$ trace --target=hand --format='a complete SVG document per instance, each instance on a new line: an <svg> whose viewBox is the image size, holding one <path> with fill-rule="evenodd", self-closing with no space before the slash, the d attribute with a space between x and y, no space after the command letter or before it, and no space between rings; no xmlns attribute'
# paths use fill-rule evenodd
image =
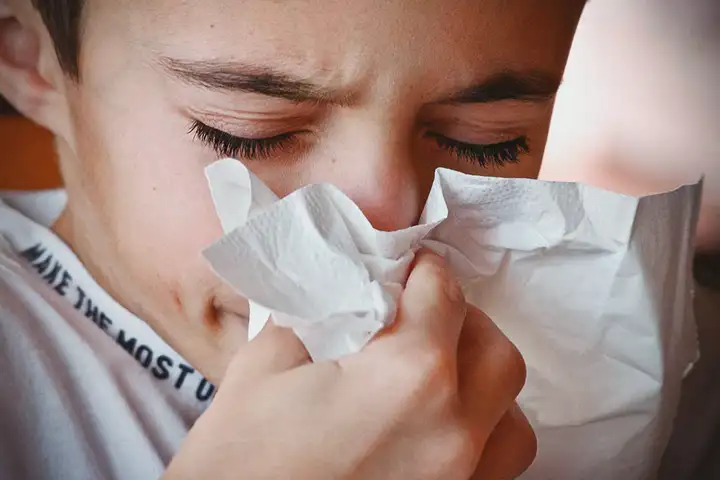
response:
<svg viewBox="0 0 720 480"><path fill-rule="evenodd" d="M211 406L199 419L165 474L167 479L406 479L511 479L523 471L535 455L534 434L513 401L524 383L524 364L518 352L485 315L474 309L467 310L461 291L437 256L424 252L419 255L402 298L397 321L368 344L363 351L334 362L311 363L304 348L292 332L270 325L235 356Z"/></svg>

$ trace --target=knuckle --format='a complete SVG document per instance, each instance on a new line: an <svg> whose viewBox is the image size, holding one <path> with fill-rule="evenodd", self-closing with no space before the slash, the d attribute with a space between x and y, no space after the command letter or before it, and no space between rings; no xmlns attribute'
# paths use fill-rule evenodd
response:
<svg viewBox="0 0 720 480"><path fill-rule="evenodd" d="M515 421L516 436L517 440L516 444L518 447L520 464L523 471L531 465L537 455L538 445L537 437L532 426L522 410L516 403L511 411Z"/></svg>
<svg viewBox="0 0 720 480"><path fill-rule="evenodd" d="M426 409L449 403L456 396L457 388L457 375L454 360L449 354L439 349L427 349L413 354L404 355L396 360L391 368L395 371L392 378L399 379L397 386L406 402L422 404Z"/></svg>
<svg viewBox="0 0 720 480"><path fill-rule="evenodd" d="M437 459L438 465L442 465L442 473L441 478L468 478L474 470L481 456L481 449L474 440L471 432L460 423L454 427L442 442L442 448L438 449L439 454L443 457Z"/></svg>
<svg viewBox="0 0 720 480"><path fill-rule="evenodd" d="M518 478L531 466L535 459L537 452L537 440L534 432L530 424L518 406L514 405L497 426L489 438L483 441L482 448L478 464L470 478L474 480L484 479L489 477L496 478Z"/></svg>
<svg viewBox="0 0 720 480"><path fill-rule="evenodd" d="M439 300L446 304L452 315L464 318L467 312L467 307L464 295L461 287L457 280L446 273L437 286L439 289L438 294Z"/></svg>
<svg viewBox="0 0 720 480"><path fill-rule="evenodd" d="M458 281L454 278L447 274L446 273L441 282L442 291L441 296L448 304L460 309L464 314L467 308L466 305L465 298L461 287Z"/></svg>
<svg viewBox="0 0 720 480"><path fill-rule="evenodd" d="M445 304L452 308L456 308L464 312L466 307L464 295L462 289L457 281L451 274L449 270L441 260L437 258L437 261L430 262L425 265L427 275L426 276L427 285L438 302Z"/></svg>
<svg viewBox="0 0 720 480"><path fill-rule="evenodd" d="M444 399L448 399L455 394L457 383L457 377L455 365L455 360L450 352L438 348L427 351L422 355L417 357L417 366L416 383L417 387L423 391L431 392L437 397Z"/></svg>
<svg viewBox="0 0 720 480"><path fill-rule="evenodd" d="M534 461L536 457L538 449L538 442L536 434L530 424L525 420L522 424L518 426L517 444L519 459L519 463L521 470L518 474L522 473L529 468Z"/></svg>
<svg viewBox="0 0 720 480"><path fill-rule="evenodd" d="M527 368L523 357L520 352L514 344L505 338L495 348L493 353L496 360L502 369L502 373L501 377L506 385L511 389L515 395L519 394L525 384L527 373Z"/></svg>

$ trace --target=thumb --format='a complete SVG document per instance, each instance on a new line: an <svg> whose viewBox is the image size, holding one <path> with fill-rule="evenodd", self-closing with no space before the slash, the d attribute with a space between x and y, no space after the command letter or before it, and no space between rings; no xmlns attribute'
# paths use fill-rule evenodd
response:
<svg viewBox="0 0 720 480"><path fill-rule="evenodd" d="M291 329L278 326L270 319L256 338L241 347L231 361L226 372L222 385L239 383L246 384L254 382L266 377L282 373L310 362L310 356L301 341Z"/></svg>
<svg viewBox="0 0 720 480"><path fill-rule="evenodd" d="M420 337L424 342L456 351L466 312L467 306L461 289L442 257L428 250L421 250L417 255L404 292L401 298L396 328L397 333L402 335L413 334Z"/></svg>

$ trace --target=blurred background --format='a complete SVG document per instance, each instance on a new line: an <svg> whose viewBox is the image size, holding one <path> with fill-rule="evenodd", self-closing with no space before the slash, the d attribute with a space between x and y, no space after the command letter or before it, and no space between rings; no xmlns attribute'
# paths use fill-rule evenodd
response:
<svg viewBox="0 0 720 480"><path fill-rule="evenodd" d="M700 247L706 250L720 249L720 0L594 0L589 2L573 47L564 83L558 98L542 174L544 178L583 181L631 194L644 194L667 190L705 175L704 203L699 232Z"/></svg>
<svg viewBox="0 0 720 480"><path fill-rule="evenodd" d="M0 96L0 114L9 114L14 113L14 112L11 106Z"/></svg>

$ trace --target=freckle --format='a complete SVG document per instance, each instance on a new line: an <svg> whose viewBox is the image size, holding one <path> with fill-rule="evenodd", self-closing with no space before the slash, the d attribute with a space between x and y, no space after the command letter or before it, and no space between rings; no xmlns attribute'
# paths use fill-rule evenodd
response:
<svg viewBox="0 0 720 480"><path fill-rule="evenodd" d="M182 299L177 291L173 291L171 295L172 295L172 301L176 309L181 312L183 311L183 303Z"/></svg>

